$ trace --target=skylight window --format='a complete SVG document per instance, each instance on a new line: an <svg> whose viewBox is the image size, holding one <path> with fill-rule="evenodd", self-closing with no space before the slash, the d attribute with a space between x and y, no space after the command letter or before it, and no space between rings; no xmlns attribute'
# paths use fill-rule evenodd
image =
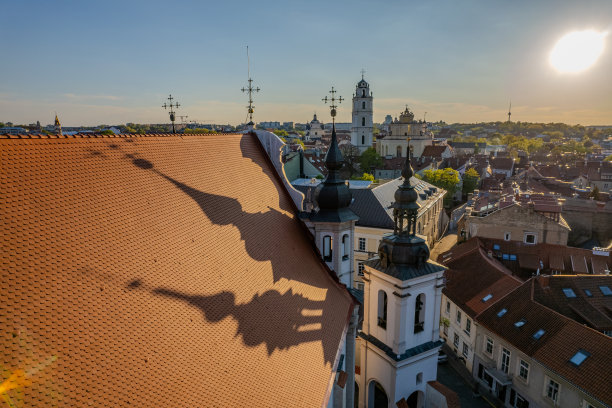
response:
<svg viewBox="0 0 612 408"><path fill-rule="evenodd" d="M538 340L544 335L545 331L546 330L540 329L535 333L534 332L533 338L536 340Z"/></svg>
<svg viewBox="0 0 612 408"><path fill-rule="evenodd" d="M506 314L507 310L508 309L504 308L498 312L497 315L499 317L501 317Z"/></svg>
<svg viewBox="0 0 612 408"><path fill-rule="evenodd" d="M517 259L516 255L512 254L510 254L510 260L512 261L516 261Z"/></svg>
<svg viewBox="0 0 612 408"><path fill-rule="evenodd" d="M580 366L586 359L591 354L583 350L579 350L570 360L571 363L577 366Z"/></svg>
<svg viewBox="0 0 612 408"><path fill-rule="evenodd" d="M612 290L607 286L599 286L599 288L604 296L612 296Z"/></svg>
<svg viewBox="0 0 612 408"><path fill-rule="evenodd" d="M571 288L563 288L562 290L567 298L574 298L577 296Z"/></svg>
<svg viewBox="0 0 612 408"><path fill-rule="evenodd" d="M493 250L500 250L500 246L498 244L494 244L493 246Z"/></svg>
<svg viewBox="0 0 612 408"><path fill-rule="evenodd" d="M491 294L487 294L486 296L481 299L483 300L481 301L486 302L492 298L494 296Z"/></svg>
<svg viewBox="0 0 612 408"><path fill-rule="evenodd" d="M525 318L520 320L514 323L514 326L518 328L518 327L522 327L526 322Z"/></svg>
<svg viewBox="0 0 612 408"><path fill-rule="evenodd" d="M502 260L509 260L509 254L503 254L502 258L504 259Z"/></svg>
<svg viewBox="0 0 612 408"><path fill-rule="evenodd" d="M584 291L587 297L591 297L593 296L591 291L587 289L584 290Z"/></svg>

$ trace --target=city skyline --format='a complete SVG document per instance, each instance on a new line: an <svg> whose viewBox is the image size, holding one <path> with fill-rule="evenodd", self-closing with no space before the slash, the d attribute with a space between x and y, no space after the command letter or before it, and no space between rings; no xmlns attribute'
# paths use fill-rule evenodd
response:
<svg viewBox="0 0 612 408"><path fill-rule="evenodd" d="M251 77L262 90L255 98L255 121L308 122L316 111L324 122L330 121L321 100L332 84L346 100L338 107L338 122L350 122L351 110L350 98L363 68L374 95L374 122L382 122L387 114L397 117L407 104L417 117L449 122L482 122L507 120L508 102L512 101L512 121L601 125L612 124L612 54L608 45L597 62L586 71L575 74L560 74L549 65L547 57L558 39L572 30L611 31L612 3L594 0L577 5L570 1L504 4L443 2L436 7L426 4L347 2L307 2L285 5L275 2L226 4L174 3L168 15L168 5L157 1L125 4L113 1L89 4L86 10L80 3L68 1L12 3L5 8L6 19L3 49L12 59L1 66L4 80L0 87L0 121L52 123L56 111L65 126L134 123L167 123L168 115L161 106L170 92L182 105L177 114L202 123L237 124L245 121L247 98L240 90L247 82L246 45L251 50Z"/></svg>

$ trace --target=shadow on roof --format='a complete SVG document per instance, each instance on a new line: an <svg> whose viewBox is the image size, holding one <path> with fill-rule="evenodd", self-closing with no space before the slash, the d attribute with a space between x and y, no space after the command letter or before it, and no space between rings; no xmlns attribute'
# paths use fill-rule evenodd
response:
<svg viewBox="0 0 612 408"><path fill-rule="evenodd" d="M127 289L132 290L144 290L155 296L159 296L183 302L200 310L205 320L211 323L217 323L228 317L234 318L238 324L236 335L240 335L245 345L249 347L256 347L264 342L269 356L276 350L285 350L302 343L322 341L324 356L327 363L333 363L337 349L335 345L326 343L322 333L324 329L323 311L326 301L313 301L291 291L282 294L275 290L269 290L261 294L255 294L248 303L236 304L234 294L228 291L224 291L213 295L194 295L166 288L150 288L137 279L128 284ZM267 316L264 320L260 316Z"/></svg>

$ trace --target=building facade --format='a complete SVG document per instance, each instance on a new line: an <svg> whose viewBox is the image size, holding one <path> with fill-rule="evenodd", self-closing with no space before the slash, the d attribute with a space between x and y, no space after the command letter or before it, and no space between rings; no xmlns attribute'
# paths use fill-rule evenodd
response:
<svg viewBox="0 0 612 408"><path fill-rule="evenodd" d="M412 153L413 157L421 157L426 145L433 145L433 133L427 129L427 123L422 121L415 121L413 112L411 112L407 106L401 114L398 121L397 117L389 126L389 133L383 138L377 139L377 150L380 155L386 157L406 157L407 149L409 142L413 149Z"/></svg>

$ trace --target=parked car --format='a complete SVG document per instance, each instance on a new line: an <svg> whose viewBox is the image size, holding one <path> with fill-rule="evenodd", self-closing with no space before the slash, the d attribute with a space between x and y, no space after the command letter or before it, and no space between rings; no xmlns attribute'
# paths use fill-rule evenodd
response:
<svg viewBox="0 0 612 408"><path fill-rule="evenodd" d="M448 357L444 351L440 350L439 349L438 359L438 363L444 363L448 361Z"/></svg>

